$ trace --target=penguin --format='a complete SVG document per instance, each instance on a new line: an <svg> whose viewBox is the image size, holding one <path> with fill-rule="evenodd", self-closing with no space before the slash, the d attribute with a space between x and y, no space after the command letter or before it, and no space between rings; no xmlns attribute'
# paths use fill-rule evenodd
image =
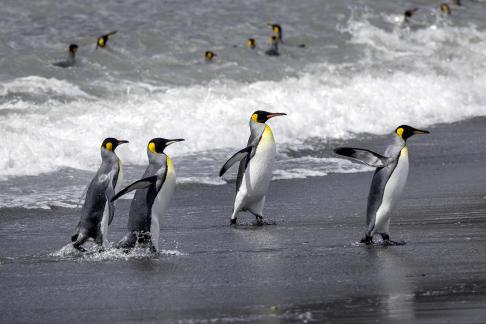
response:
<svg viewBox="0 0 486 324"><path fill-rule="evenodd" d="M109 36L113 35L117 33L117 31L114 31L107 34L102 35L98 37L97 42L96 48L100 47L101 48L105 48L108 42L108 40Z"/></svg>
<svg viewBox="0 0 486 324"><path fill-rule="evenodd" d="M69 67L74 66L76 62L75 60L75 56L78 49L78 45L74 44L70 44L70 45L68 49L68 59L65 61L64 61L53 63L54 66L65 68Z"/></svg>
<svg viewBox="0 0 486 324"><path fill-rule="evenodd" d="M274 36L276 36L279 42L283 43L283 36L282 29L281 25L277 24L269 24L267 25L271 27L274 34Z"/></svg>
<svg viewBox="0 0 486 324"><path fill-rule="evenodd" d="M373 243L373 235L377 234L381 235L384 245L404 245L405 242L391 241L389 233L389 226L391 214L404 189L408 177L409 165L407 139L416 134L429 134L429 131L417 129L407 125L401 125L395 129L393 136L393 143L387 147L384 155L379 154L365 149L343 147L333 150L336 154L352 158L370 166L376 167L368 197L367 212L367 230L364 237L360 242L368 245Z"/></svg>
<svg viewBox="0 0 486 324"><path fill-rule="evenodd" d="M238 172L236 184L236 194L233 212L230 219L230 225L236 225L238 212L247 211L253 214L256 218L258 227L263 225L263 209L267 190L272 177L272 168L276 152L276 146L273 134L271 129L266 123L270 118L287 115L284 113L274 113L263 111L255 111L250 118L249 124L251 133L248 142L247 147L239 151L226 161L220 171L219 176L223 176L230 167L237 162L240 162Z"/></svg>
<svg viewBox="0 0 486 324"><path fill-rule="evenodd" d="M278 39L276 36L272 36L270 39L271 46L270 47L266 52L265 50L265 54L269 56L278 56L280 55L278 47Z"/></svg>
<svg viewBox="0 0 486 324"><path fill-rule="evenodd" d="M128 224L128 232L114 247L128 250L134 247L138 243L144 246L149 246L152 252L157 252L158 248L159 234L160 230L159 223L160 219L168 205L175 188L176 176L173 163L169 156L164 153L165 148L170 145L177 142L184 141L184 139L175 139L155 138L150 140L147 146L147 152L149 164L143 175L142 179L134 182L122 190L111 199L113 201L130 192L136 190L135 194L130 206Z"/></svg>
<svg viewBox="0 0 486 324"><path fill-rule="evenodd" d="M107 241L108 224L109 226L113 220L115 209L114 205L111 200L119 189L122 179L122 174L121 161L115 153L115 149L120 145L129 142L125 140L118 140L114 138L107 138L102 142L101 149L102 162L95 176L88 186L84 203L82 207L80 220L71 239L73 243L73 247L82 252L86 251L82 246L89 238L93 238L102 249Z"/></svg>
<svg viewBox="0 0 486 324"><path fill-rule="evenodd" d="M441 5L440 3L440 8L441 12L447 14L447 15L451 15L451 11L450 6L446 3L442 3Z"/></svg>
<svg viewBox="0 0 486 324"><path fill-rule="evenodd" d="M413 9L406 10L403 15L402 20L403 23L408 23L410 18L420 9L418 8L411 8Z"/></svg>
<svg viewBox="0 0 486 324"><path fill-rule="evenodd" d="M247 48L251 49L255 49L256 47L256 40L253 38L249 38L246 43Z"/></svg>
<svg viewBox="0 0 486 324"><path fill-rule="evenodd" d="M211 51L207 51L206 50L205 55L206 62L212 62L213 58L218 55Z"/></svg>

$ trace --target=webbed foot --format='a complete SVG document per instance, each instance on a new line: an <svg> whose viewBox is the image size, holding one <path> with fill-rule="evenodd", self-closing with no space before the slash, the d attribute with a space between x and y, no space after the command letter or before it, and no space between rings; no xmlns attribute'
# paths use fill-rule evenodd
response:
<svg viewBox="0 0 486 324"><path fill-rule="evenodd" d="M386 246L399 246L404 245L407 243L404 241L395 241L391 240L389 235L387 234L381 234L383 241L383 245Z"/></svg>
<svg viewBox="0 0 486 324"><path fill-rule="evenodd" d="M365 237L361 239L360 243L365 243L363 244L369 245L373 244L373 241L372 236L366 235L365 236Z"/></svg>
<svg viewBox="0 0 486 324"><path fill-rule="evenodd" d="M237 220L235 217L234 219L230 219L230 226L236 226L237 224Z"/></svg>

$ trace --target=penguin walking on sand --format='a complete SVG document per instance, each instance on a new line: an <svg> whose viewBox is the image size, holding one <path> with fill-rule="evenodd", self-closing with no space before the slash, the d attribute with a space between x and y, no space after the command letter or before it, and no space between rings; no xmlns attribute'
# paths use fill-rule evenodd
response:
<svg viewBox="0 0 486 324"><path fill-rule="evenodd" d="M263 225L263 210L267 190L272 177L272 168L276 153L276 146L273 134L271 129L265 122L273 117L287 115L284 113L274 113L263 111L255 111L252 115L249 122L251 133L246 147L233 155L223 166L219 174L221 177L235 162L240 162L238 172L236 184L236 196L234 204L234 209L230 219L231 225L236 225L238 212L247 211L251 213L256 217L257 225Z"/></svg>
<svg viewBox="0 0 486 324"><path fill-rule="evenodd" d="M68 56L67 60L54 63L53 64L53 65L58 67L65 68L70 67L75 65L76 61L75 57L78 49L78 45L74 44L70 44L69 48L68 49Z"/></svg>
<svg viewBox="0 0 486 324"><path fill-rule="evenodd" d="M401 125L395 129L393 136L393 142L386 150L383 156L377 153L364 149L344 147L338 148L334 150L336 154L352 158L370 166L376 167L368 197L367 214L367 230L364 237L360 242L368 245L373 243L373 235L377 234L381 235L384 245L404 245L405 242L391 241L389 233L389 227L391 214L403 191L408 177L409 167L407 139L416 134L429 134L428 131L416 129L407 125Z"/></svg>
<svg viewBox="0 0 486 324"><path fill-rule="evenodd" d="M160 218L163 214L169 203L175 188L176 176L173 163L169 156L164 153L165 148L170 145L177 142L184 141L183 139L175 139L155 138L150 140L147 146L147 152L149 164L143 175L142 179L134 182L119 192L112 200L113 201L126 194L136 189L136 191L130 207L128 223L128 233L114 247L128 250L134 247L138 242L141 246L149 246L152 252L158 252L158 245L160 228L159 224Z"/></svg>
<svg viewBox="0 0 486 324"><path fill-rule="evenodd" d="M73 247L83 252L87 251L81 246L90 238L94 239L97 244L103 248L107 241L108 225L110 225L113 219L115 210L114 204L111 200L119 189L122 179L121 161L115 153L115 149L120 145L129 142L124 140L118 140L114 138L106 138L101 145L101 151L102 163L95 176L90 183L87 189L84 203L82 207L80 220L71 239L73 243Z"/></svg>

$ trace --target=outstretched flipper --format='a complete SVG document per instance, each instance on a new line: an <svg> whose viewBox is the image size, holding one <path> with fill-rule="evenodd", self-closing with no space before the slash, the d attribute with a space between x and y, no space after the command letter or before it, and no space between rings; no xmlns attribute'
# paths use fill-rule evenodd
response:
<svg viewBox="0 0 486 324"><path fill-rule="evenodd" d="M384 167L390 164L393 160L392 158L386 157L372 151L364 149L345 147L341 147L334 150L336 154L352 158L372 167Z"/></svg>
<svg viewBox="0 0 486 324"><path fill-rule="evenodd" d="M219 176L221 177L231 166L237 162L241 161L244 158L248 156L251 152L253 148L253 144L241 150L236 153L229 159L227 161L223 166L220 171Z"/></svg>
<svg viewBox="0 0 486 324"><path fill-rule="evenodd" d="M155 184L157 180L157 176L152 176L134 182L116 194L111 200L111 202L113 202L122 196L134 190L140 189L144 189L149 187L153 184Z"/></svg>

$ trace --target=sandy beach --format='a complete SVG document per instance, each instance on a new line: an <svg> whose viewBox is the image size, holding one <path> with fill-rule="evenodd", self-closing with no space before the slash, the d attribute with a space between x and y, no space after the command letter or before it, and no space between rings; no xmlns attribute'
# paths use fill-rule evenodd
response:
<svg viewBox="0 0 486 324"><path fill-rule="evenodd" d="M407 241L407 245L395 247L367 247L357 244L364 231L366 200L372 173L335 174L298 180L273 181L265 210L267 218L277 221L277 226L254 227L249 225L254 219L249 215L240 215L241 227L229 228L229 220L234 194L234 183L221 186L187 185L179 186L161 228L161 255L157 257L112 255L106 251L103 256L64 255L58 251L67 244L78 217L78 210L61 208L49 210L0 209L0 321L4 323L106 322L185 323L233 322L284 323L317 322L346 323L483 323L486 318L486 164L485 117L457 123L433 126L430 135L410 139L410 174L405 194L391 222L391 238ZM126 222L129 200L122 200L118 206L116 218L110 230L110 238L113 242L122 236ZM359 140L329 144L329 149L344 144L382 151L386 142L385 137L368 135Z"/></svg>

